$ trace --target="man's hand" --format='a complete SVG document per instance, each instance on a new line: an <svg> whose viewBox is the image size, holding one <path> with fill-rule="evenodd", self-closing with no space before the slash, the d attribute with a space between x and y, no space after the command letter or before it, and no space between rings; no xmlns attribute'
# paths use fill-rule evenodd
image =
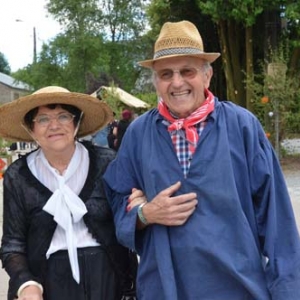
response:
<svg viewBox="0 0 300 300"><path fill-rule="evenodd" d="M177 183L162 191L150 202L143 206L143 214L145 218L149 224L159 224L169 226L176 226L184 224L191 215L192 215L196 208L198 201L196 198L196 193L189 193L176 196L171 196L181 187L181 182L177 182Z"/></svg>

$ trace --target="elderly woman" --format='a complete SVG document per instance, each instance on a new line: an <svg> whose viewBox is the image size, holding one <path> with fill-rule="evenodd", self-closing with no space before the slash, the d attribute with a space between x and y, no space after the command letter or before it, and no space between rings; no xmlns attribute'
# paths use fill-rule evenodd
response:
<svg viewBox="0 0 300 300"><path fill-rule="evenodd" d="M112 112L106 104L88 95L70 92L63 87L44 87L34 93L2 106L0 110L0 134L7 139L22 141L34 141L39 145L38 149L15 161L7 170L4 177L4 211L2 244L0 253L3 266L10 277L8 299L45 300L121 299L128 284L132 286L137 265L135 255L117 242L112 214L103 189L102 176L108 164L116 156L112 149L94 146L90 142L79 143L76 138L93 133L106 125L112 117ZM127 269L132 271L125 277L132 282L126 282L123 277ZM139 190L132 194L132 199L139 195Z"/></svg>

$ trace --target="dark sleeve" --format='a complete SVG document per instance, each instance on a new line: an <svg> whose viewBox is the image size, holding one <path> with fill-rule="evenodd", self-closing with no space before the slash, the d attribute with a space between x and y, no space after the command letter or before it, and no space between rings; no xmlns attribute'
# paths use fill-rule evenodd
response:
<svg viewBox="0 0 300 300"><path fill-rule="evenodd" d="M2 265L10 277L8 299L14 299L18 289L25 281L33 280L39 282L41 281L29 271L26 247L26 233L28 229L26 213L20 197L18 196L17 187L14 183L16 182L11 175L9 171L6 171L3 186L4 193L3 194L3 233L0 253L0 257L2 261Z"/></svg>

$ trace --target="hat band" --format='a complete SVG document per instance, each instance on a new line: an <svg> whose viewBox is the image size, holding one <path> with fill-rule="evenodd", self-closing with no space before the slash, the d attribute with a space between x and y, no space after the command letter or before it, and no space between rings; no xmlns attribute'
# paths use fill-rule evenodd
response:
<svg viewBox="0 0 300 300"><path fill-rule="evenodd" d="M202 50L193 48L168 48L170 49L165 49L157 51L154 55L154 59L160 58L164 56L177 55L182 55L186 54L187 55L204 54L204 52Z"/></svg>

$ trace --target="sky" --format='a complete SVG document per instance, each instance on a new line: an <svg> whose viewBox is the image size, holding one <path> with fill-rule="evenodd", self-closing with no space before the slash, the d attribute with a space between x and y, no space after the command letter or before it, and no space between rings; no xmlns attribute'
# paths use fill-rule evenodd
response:
<svg viewBox="0 0 300 300"><path fill-rule="evenodd" d="M34 27L36 31L36 44L37 56L41 49L43 42L47 42L56 36L60 31L60 26L54 19L49 16L45 8L46 0L0 0L0 52L4 55L10 66L12 72L14 72L33 62L34 44L34 36L33 31Z"/></svg>

